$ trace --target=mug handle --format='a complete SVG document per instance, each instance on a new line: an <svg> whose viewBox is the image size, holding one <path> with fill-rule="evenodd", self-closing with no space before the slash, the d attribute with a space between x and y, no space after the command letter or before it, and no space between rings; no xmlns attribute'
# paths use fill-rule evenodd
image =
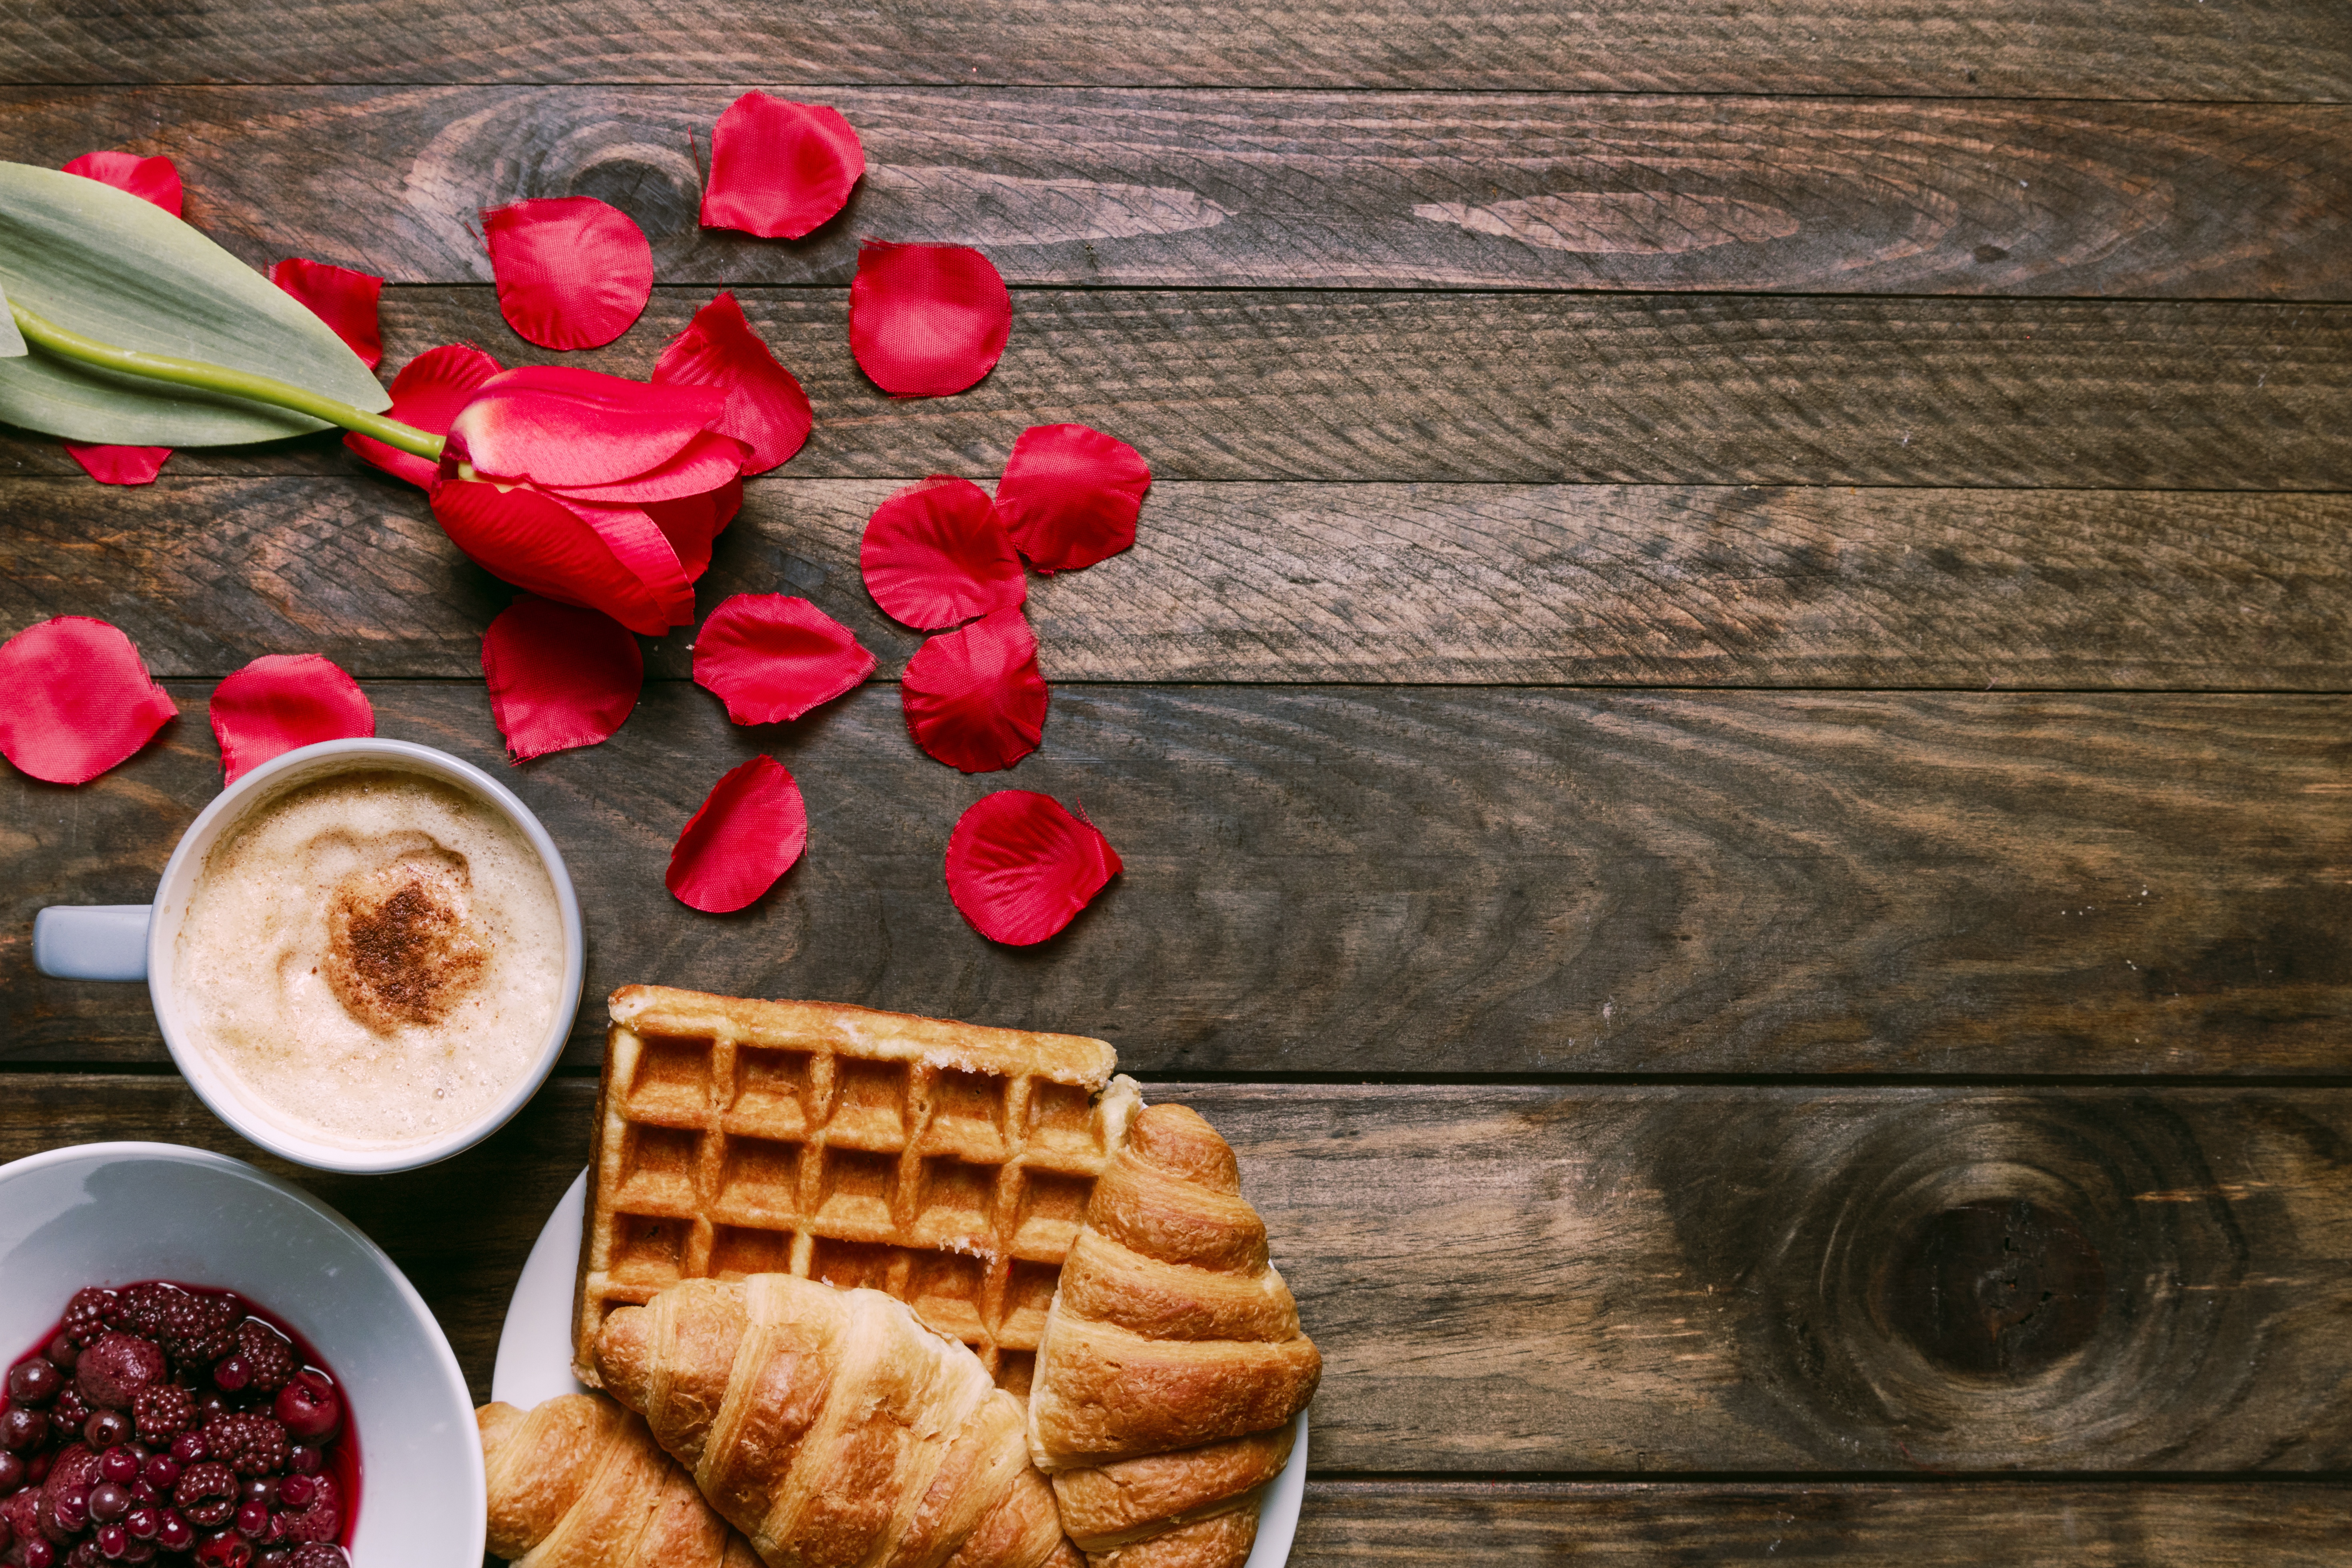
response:
<svg viewBox="0 0 2352 1568"><path fill-rule="evenodd" d="M58 978L105 981L143 981L148 977L147 947L152 905L55 906L39 910L34 925L33 954L36 969L43 975Z"/></svg>

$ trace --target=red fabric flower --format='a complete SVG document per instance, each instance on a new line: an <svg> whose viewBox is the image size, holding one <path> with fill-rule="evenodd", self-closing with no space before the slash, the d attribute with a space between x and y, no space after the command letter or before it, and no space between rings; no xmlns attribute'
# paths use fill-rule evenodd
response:
<svg viewBox="0 0 2352 1568"><path fill-rule="evenodd" d="M221 751L226 785L259 764L299 747L331 740L373 736L376 720L371 704L350 675L322 656L313 655L262 656L219 683L209 700L209 718Z"/></svg>
<svg viewBox="0 0 2352 1568"><path fill-rule="evenodd" d="M813 428L813 409L801 384L778 361L751 326L731 293L723 290L696 314L686 329L663 350L651 378L654 384L702 385L724 390L728 398L718 429L749 445L752 455L741 471L748 476L770 470L795 455Z"/></svg>
<svg viewBox="0 0 2352 1568"><path fill-rule="evenodd" d="M869 592L883 611L904 624L922 629L940 629L992 611L1020 607L1025 601L1026 581L1022 565L986 492L966 479L934 475L891 495L871 515L861 542L860 569Z"/></svg>
<svg viewBox="0 0 2352 1568"><path fill-rule="evenodd" d="M372 370L380 365L383 356L378 310L383 279L357 270L300 258L287 258L277 263L270 274L271 282L316 313Z"/></svg>
<svg viewBox="0 0 2352 1568"><path fill-rule="evenodd" d="M143 198L176 217L184 216L184 191L182 179L172 159L160 155L145 157L120 151L100 151L84 154L63 165L62 172L95 180Z"/></svg>
<svg viewBox="0 0 2352 1568"><path fill-rule="evenodd" d="M134 486L152 483L173 449L168 447L144 447L88 444L62 442L65 451L95 480L102 484Z"/></svg>
<svg viewBox="0 0 2352 1568"><path fill-rule="evenodd" d="M643 675L642 653L632 633L606 615L525 594L492 621L483 638L482 663L495 721L515 763L563 750L600 743L620 729L639 700Z"/></svg>
<svg viewBox="0 0 2352 1568"><path fill-rule="evenodd" d="M1084 568L1133 546L1140 506L1150 481L1150 470L1131 446L1080 424L1032 426L1018 437L997 489L995 506L1015 546L1041 571L1049 573Z"/></svg>
<svg viewBox="0 0 2352 1568"><path fill-rule="evenodd" d="M29 776L61 784L84 784L132 756L179 710L173 701L150 677L134 646L120 629L92 617L67 616L35 625L0 645L0 753Z"/></svg>
<svg viewBox="0 0 2352 1568"><path fill-rule="evenodd" d="M497 360L471 344L449 344L428 350L415 357L395 376L389 389L393 403L387 416L436 435L446 436L455 416L489 378L500 373ZM425 489L433 488L437 463L354 432L345 435L344 446L367 462Z"/></svg>
<svg viewBox="0 0 2352 1568"><path fill-rule="evenodd" d="M914 654L902 677L902 704L911 738L930 756L970 774L1011 767L1038 745L1048 703L1048 689L1037 668L1035 638L1020 609L999 610L961 629L931 637Z"/></svg>
<svg viewBox="0 0 2352 1568"><path fill-rule="evenodd" d="M1123 867L1120 858L1099 831L1046 794L1008 789L983 797L964 812L951 833L945 861L945 879L956 908L979 932L992 941L1015 945L1034 944L1056 935Z"/></svg>
<svg viewBox="0 0 2352 1568"><path fill-rule="evenodd" d="M667 888L683 902L704 912L727 913L746 907L766 893L804 851L807 831L806 805L792 773L764 753L730 771L720 779L682 832L674 849L666 879Z"/></svg>
<svg viewBox="0 0 2352 1568"><path fill-rule="evenodd" d="M845 118L833 108L780 100L755 90L742 95L720 116L712 131L710 169L699 212L704 226L739 230L767 237L801 238L841 211L866 166L861 140Z"/></svg>
<svg viewBox="0 0 2352 1568"><path fill-rule="evenodd" d="M849 336L853 353L863 371L884 391L899 397L948 395L973 386L994 368L1010 337L1011 300L1001 275L980 251L963 247L895 244L870 240L862 245L850 298Z"/></svg>
<svg viewBox="0 0 2352 1568"><path fill-rule="evenodd" d="M804 599L779 595L736 595L720 603L706 619L694 643L694 680L723 699L730 720L740 725L789 721L858 686L875 670L876 659L847 629Z"/></svg>
<svg viewBox="0 0 2352 1568"><path fill-rule="evenodd" d="M618 338L635 322L650 299L654 275L650 246L639 227L625 213L594 197L581 196L521 201L481 212L502 315L519 335L541 347L562 350L601 346Z"/></svg>
<svg viewBox="0 0 2352 1568"><path fill-rule="evenodd" d="M693 617L691 582L708 564L711 542L739 508L745 444L716 431L726 396L712 387L654 386L570 367L524 367L490 377L452 421L432 498L436 517L457 545L485 568L521 588L563 603L601 610L634 631L656 636Z"/></svg>

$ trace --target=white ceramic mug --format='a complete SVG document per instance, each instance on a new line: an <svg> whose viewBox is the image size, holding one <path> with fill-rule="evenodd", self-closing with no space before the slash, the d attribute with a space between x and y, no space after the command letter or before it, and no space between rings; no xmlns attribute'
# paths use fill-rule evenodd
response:
<svg viewBox="0 0 2352 1568"><path fill-rule="evenodd" d="M165 867L152 906L56 906L40 910L34 925L34 961L41 974L69 979L145 982L170 1055L195 1092L220 1119L253 1143L307 1167L354 1173L382 1173L418 1168L457 1153L497 1131L530 1100L552 1068L569 1037L584 979L584 939L577 899L561 854L541 823L513 794L478 768L433 748L388 739L354 739L327 742L289 752L245 773L206 806L184 835ZM541 860L557 897L564 945L564 969L556 1013L530 1071L481 1119L432 1139L383 1149L353 1149L302 1136L253 1106L226 1076L192 1047L173 990L178 942L201 868L213 847L255 802L310 781L354 769L381 767L413 773L447 784L483 802L512 823Z"/></svg>

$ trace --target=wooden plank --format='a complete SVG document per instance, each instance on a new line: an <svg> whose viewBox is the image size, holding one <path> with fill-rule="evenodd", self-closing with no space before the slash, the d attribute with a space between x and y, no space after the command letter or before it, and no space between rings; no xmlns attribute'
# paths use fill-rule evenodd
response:
<svg viewBox="0 0 2352 1568"><path fill-rule="evenodd" d="M139 0L8 0L0 9L0 80L30 83L245 81L449 82L952 83L1504 89L2220 100L2352 99L2352 29L2334 0L2246 0L2222 6L2185 0L2139 0L2125 26L2101 0L1993 0L1958 11L1942 0L1769 0L1731 8L1708 0L1505 0L1438 11L1400 0L1265 0L1076 11L1053 0L910 0L807 14L737 1L680 8L653 0L523 0L489 16L457 0L358 0L326 7L294 0L236 0L162 11Z"/></svg>
<svg viewBox="0 0 2352 1568"><path fill-rule="evenodd" d="M1714 1089L1370 1088L1166 1083L1147 1094L1197 1106L1231 1141L1327 1370L1314 1414L1311 1461L1318 1470L1360 1473L2058 1471L2340 1471L2352 1455L2352 1423L2339 1397L2352 1350L2339 1325L2352 1304L2352 1215L2341 1152L2352 1131L2352 1092ZM411 1272L481 1390L508 1294L533 1236L585 1155L593 1082L556 1081L505 1132L441 1167L387 1178L337 1178L268 1163L342 1208ZM0 1154L101 1137L189 1142L248 1153L175 1079L12 1074ZM1936 1289L1999 1305L2021 1291L2060 1306L1943 1323L1932 1315ZM1883 1494L1879 1509L1844 1508L1893 1530L1907 1506ZM1986 1370L1971 1355L2006 1347L2015 1364ZM2013 1220L1970 1228L1988 1206Z"/></svg>
<svg viewBox="0 0 2352 1568"><path fill-rule="evenodd" d="M1077 419L1132 441L1163 479L2352 489L2352 305L1463 293L1022 290L1006 356L982 384L954 398L893 402L862 376L846 350L845 290L748 290L745 308L812 395L818 427L791 470L795 477L908 477L936 470L992 477L1025 426ZM446 341L475 340L510 363L548 360L505 328L489 289L436 287L387 290L383 311L390 363ZM626 339L583 363L640 376L709 291L664 289ZM189 453L172 473L345 470L343 454L315 437L287 451ZM0 439L0 472L73 472L52 441Z"/></svg>
<svg viewBox="0 0 2352 1568"><path fill-rule="evenodd" d="M2343 1520L2352 1491L2340 1482L1938 1482L1922 1481L1823 1484L1435 1482L1409 1480L1311 1481L1289 1562L1297 1568L1327 1563L1374 1568L1465 1562L1530 1568L1572 1555L1580 1562L1633 1565L1832 1560L1853 1568L1970 1568L1991 1561L2021 1568L2074 1568L2082 1563L2184 1562L2320 1568L2341 1562Z"/></svg>
<svg viewBox="0 0 2352 1568"><path fill-rule="evenodd" d="M2343 568L2352 498L2343 495L1571 486L1166 483L1154 488L1134 552L1088 572L1033 579L1028 607L1057 679L1094 681L1376 681L1611 685L2342 690L2352 687L2352 580ZM343 478L173 479L129 491L74 479L15 479L0 549L0 637L53 614L97 615L123 627L158 675L217 678L268 652L320 650L362 678L478 676L480 633L509 594L446 542L420 493L370 474ZM861 587L856 550L866 518L896 481L759 479L717 551L701 605L740 592L800 594L852 627L893 678L921 639L881 616ZM656 676L691 675L684 633L650 646Z"/></svg>
<svg viewBox="0 0 2352 1568"><path fill-rule="evenodd" d="M2352 1009L2352 900L2342 868L2352 861L2352 700L2338 697L1873 693L1615 693L1550 689L1059 686L1040 752L1009 774L967 778L924 758L907 741L895 689L876 684L790 729L738 730L698 688L659 682L614 741L509 775L571 858L589 925L591 994L648 979L741 994L806 995L1106 1037L1140 1069L1426 1074L1563 1073L2342 1073ZM27 967L31 914L43 904L145 900L176 836L219 784L201 683L171 683L184 716L142 757L79 791L9 779L0 789L0 1052L25 1060L160 1060L143 989L37 979ZM1082 802L1125 858L1126 874L1053 945L1026 952L992 947L964 927L940 882L946 835L969 801L1007 785ZM698 916L661 890L674 837L722 771L764 749L795 773L811 805L811 851L781 888L741 916ZM478 683L373 682L380 730L498 766L500 753ZM583 1023L576 1062L595 1060L596 1026Z"/></svg>
<svg viewBox="0 0 2352 1568"><path fill-rule="evenodd" d="M259 268L295 254L359 266L400 283L489 282L476 209L522 195L601 195L632 214L653 241L658 278L674 284L848 284L859 236L978 245L1016 284L1527 288L2345 300L2352 294L2352 112L2343 105L2210 105L1228 91L845 89L824 94L860 129L869 170L846 211L807 241L784 245L699 227L700 162L730 89L684 87L125 89L0 91L0 142L16 160L56 165L100 144L171 155L189 180L189 218Z"/></svg>

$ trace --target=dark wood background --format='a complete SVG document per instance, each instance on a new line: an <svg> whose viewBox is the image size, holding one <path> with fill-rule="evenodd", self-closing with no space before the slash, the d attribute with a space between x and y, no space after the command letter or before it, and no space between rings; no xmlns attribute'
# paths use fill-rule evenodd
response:
<svg viewBox="0 0 2352 1568"><path fill-rule="evenodd" d="M616 740L510 773L572 858L593 931L592 992L643 979L1092 1032L1232 1136L1328 1365L1297 1562L2341 1562L2352 1483L2352 10L2334 0L1505 0L1453 9L1388 0L1083 7L1059 0L884 0L856 8L650 0L0 2L0 156L49 165L106 145L177 159L194 222L257 266L298 254L383 274L388 366L453 338L539 362L499 321L472 210L521 195L599 195L646 228L662 283L643 322L591 363L636 374L717 285L730 287L816 404L809 448L751 493L701 591L804 594L877 650L883 679L800 725L742 731L687 679L686 633L649 646L646 700ZM239 1149L172 1074L141 992L34 977L29 918L46 902L140 900L219 774L203 706L213 681L260 653L320 650L360 676L387 732L497 764L478 640L506 593L446 546L419 497L323 441L176 456L151 489L96 488L46 439L0 433L0 635L65 612L123 626L185 712L141 758L80 791L0 780L0 1155L113 1137ZM940 470L991 481L1022 427L1071 418L1133 441L1159 476L1136 552L1032 592L1054 702L1043 749L1006 778L963 779L907 744L891 680L916 642L874 611L855 570L862 519L899 481ZM479 1391L527 1243L583 1158L600 1031L592 1008L559 1079L509 1130L443 1168L390 1179L303 1178L385 1243L433 1302ZM1015 331L1002 367L962 397L894 405L848 359L844 300L859 236L982 245L1014 285ZM989 947L953 913L938 867L961 807L1007 783L1083 799L1129 871L1065 937L1029 952ZM801 243L699 231L696 146L724 103L752 85L838 105L865 136L871 171L846 214ZM803 780L813 849L780 891L738 917L696 916L660 889L668 845L713 778L763 749Z"/></svg>

